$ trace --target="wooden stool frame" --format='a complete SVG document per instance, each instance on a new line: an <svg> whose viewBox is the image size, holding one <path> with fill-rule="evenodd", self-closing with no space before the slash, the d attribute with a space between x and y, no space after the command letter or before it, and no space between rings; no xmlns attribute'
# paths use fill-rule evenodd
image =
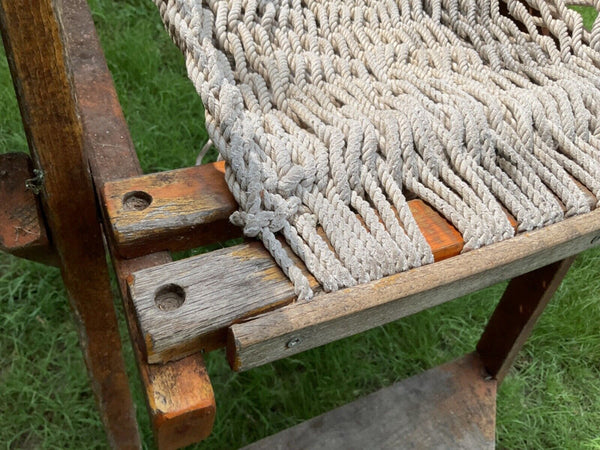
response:
<svg viewBox="0 0 600 450"><path fill-rule="evenodd" d="M264 262L277 280L277 299L259 300L202 337L193 336L174 347L169 336L148 336L148 323L132 301L143 297L144 283L165 267L175 270L182 264L201 264L195 261L172 263L168 251L189 248L240 234L226 219L236 205L225 187L219 164L143 176L85 0L0 0L0 20L2 34L34 165L21 155L1 155L0 168L10 168L10 179L0 179L0 193L9 200L0 208L0 237L6 237L14 227L26 223L32 234L2 241L2 251L60 267L77 324L91 382L110 445L115 448L137 448L141 446L123 360L105 256L108 249L118 279L131 338L158 448L177 448L206 438L212 429L215 413L214 395L200 351L225 346L233 369L243 370L339 339L414 313L506 279L512 278L474 353L445 370L470 372L473 377L489 381L487 396L492 392L495 406L495 391L578 252L600 243L600 210L460 256L462 239L452 227L421 202L411 205L427 224L430 239L436 239L436 263L361 286L315 297L313 302L294 304L289 285L270 261ZM136 204L126 209L126 195L144 203L144 193L154 189L178 193L168 200L172 211L158 223L141 226ZM266 258L264 249L258 244L243 244L248 261ZM177 191L177 183L203 183L204 191ZM22 188L26 180L37 182L38 196ZM488 440L494 434L494 418L485 425ZM202 207L211 214L202 216Z"/></svg>

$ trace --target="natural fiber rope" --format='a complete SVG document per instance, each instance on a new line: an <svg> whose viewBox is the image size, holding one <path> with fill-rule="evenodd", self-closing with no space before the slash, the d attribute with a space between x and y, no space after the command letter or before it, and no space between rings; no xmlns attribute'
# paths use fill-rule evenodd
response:
<svg viewBox="0 0 600 450"><path fill-rule="evenodd" d="M531 230L589 210L588 200L572 179L577 179L600 200L600 20L587 32L578 13L568 9L562 0L507 0L502 6L498 0L228 0L155 0L168 30L185 55L188 73L205 105L207 131L227 165L226 180L241 209L230 220L243 227L246 235L259 237L305 300L313 295L306 278L290 258L274 234L279 232L326 290L334 290L368 281L434 261L432 253L414 220L405 197L407 191L432 205L463 234L466 251L510 237L515 233L502 207L518 219L520 231ZM599 10L600 0L592 3Z"/></svg>

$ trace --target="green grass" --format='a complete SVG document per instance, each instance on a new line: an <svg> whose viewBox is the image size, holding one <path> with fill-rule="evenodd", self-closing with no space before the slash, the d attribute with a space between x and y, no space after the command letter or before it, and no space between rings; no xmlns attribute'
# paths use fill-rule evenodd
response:
<svg viewBox="0 0 600 450"><path fill-rule="evenodd" d="M206 356L218 404L218 415L213 435L203 444L203 448L231 448L270 434L411 375L472 350L503 288L502 284L401 321L243 374L233 374L228 368L221 351ZM68 304L58 270L0 255L0 445L10 448L106 448L106 442L88 382ZM600 249L581 255L538 324L499 393L497 437L500 449L600 448ZM185 77L182 58L167 37L149 0L108 1L92 0L95 18L140 158L147 172L191 165L205 141L202 105ZM27 151L4 57L0 59L0 151ZM145 445L152 448L152 439L129 345L126 354Z"/></svg>

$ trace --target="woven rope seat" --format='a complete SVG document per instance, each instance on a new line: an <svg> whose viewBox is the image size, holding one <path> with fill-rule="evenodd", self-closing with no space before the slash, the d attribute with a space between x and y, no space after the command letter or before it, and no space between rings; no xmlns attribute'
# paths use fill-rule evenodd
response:
<svg viewBox="0 0 600 450"><path fill-rule="evenodd" d="M185 55L188 73L205 105L207 131L226 163L226 181L240 208L231 218L249 236L259 238L292 282L300 299L310 299L313 294L306 277L285 252L275 234L279 232L326 291L334 291L433 262L432 253L409 209L407 198L420 198L437 210L464 235L464 252L511 237L516 233L507 212L517 220L519 232L535 229L590 210L590 200L581 186L600 199L600 89L600 22L589 32L584 30L581 17L560 1L533 0L526 4L513 0L502 3L493 0L317 1L169 1L156 1L167 28Z"/></svg>
<svg viewBox="0 0 600 450"><path fill-rule="evenodd" d="M141 448L121 347L106 256L110 253L158 449L178 448L205 439L212 430L217 405L202 353L225 347L230 368L240 372L348 337L510 279L473 352L257 442L255 448L493 448L495 440L496 391L577 254L600 243L600 22L585 30L581 17L561 0L441 0L267 1L155 0L167 29L185 56L188 74L203 101L208 133L220 156L219 162L143 175L86 0L38 0L24 4L0 0L0 26L32 156L0 154L0 251L60 267L81 336L84 355L110 444L116 448ZM171 253L209 245L208 251L176 258ZM265 421L261 413L249 418L252 428Z"/></svg>
<svg viewBox="0 0 600 450"><path fill-rule="evenodd" d="M208 351L226 346L232 368L242 370L363 331L560 260L599 242L588 237L596 230L600 187L600 52L600 21L584 30L581 16L561 2L432 1L192 2L171 0L157 3L168 32L184 53L188 74L204 103L207 132L220 153L220 162L106 183L100 192L114 244L121 255L129 259L155 251L188 249L244 235L250 240L200 255L137 271L129 279L128 289L150 363L171 361L199 350Z"/></svg>

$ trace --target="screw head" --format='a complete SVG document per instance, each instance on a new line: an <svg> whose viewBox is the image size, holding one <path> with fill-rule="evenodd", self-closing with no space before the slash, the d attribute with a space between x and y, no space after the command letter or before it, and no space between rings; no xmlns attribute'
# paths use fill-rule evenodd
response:
<svg viewBox="0 0 600 450"><path fill-rule="evenodd" d="M293 338L286 344L287 348L291 348L298 345L301 341L301 339L297 337L296 337L294 338Z"/></svg>

